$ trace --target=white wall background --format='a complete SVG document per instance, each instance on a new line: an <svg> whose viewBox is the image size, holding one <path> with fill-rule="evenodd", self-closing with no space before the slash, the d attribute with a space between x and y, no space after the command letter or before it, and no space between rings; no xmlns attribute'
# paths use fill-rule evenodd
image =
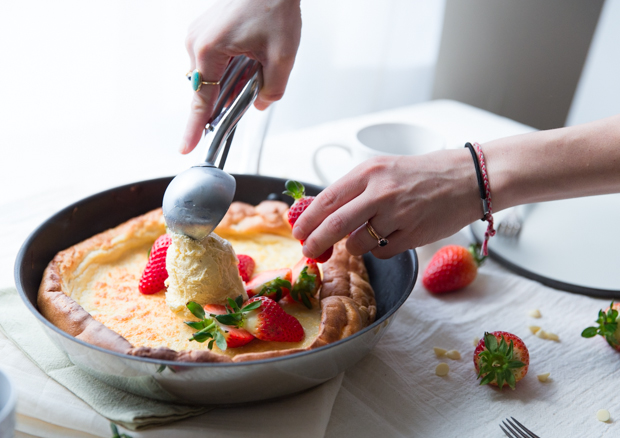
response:
<svg viewBox="0 0 620 438"><path fill-rule="evenodd" d="M87 194L110 187L102 178L114 172L118 184L177 173L197 162L202 151L183 156L177 153L187 114L192 91L183 75L189 65L183 42L188 24L207 7L209 2L194 0L175 2L163 0L116 0L94 1L70 0L0 0L0 206L28 195L75 186ZM439 44L444 0L302 0L303 22L302 43L285 98L275 107L269 136L319 123L427 100L432 88L433 68ZM620 0L608 0L568 123L574 124L620 112L620 25Z"/></svg>
<svg viewBox="0 0 620 438"><path fill-rule="evenodd" d="M595 120L620 113L620 0L606 0L599 21L580 81L576 91L566 124L570 126Z"/></svg>

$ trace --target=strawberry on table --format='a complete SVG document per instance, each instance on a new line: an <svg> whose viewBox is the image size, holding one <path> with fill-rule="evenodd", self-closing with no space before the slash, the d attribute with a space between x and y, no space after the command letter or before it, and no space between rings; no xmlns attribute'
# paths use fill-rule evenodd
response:
<svg viewBox="0 0 620 438"><path fill-rule="evenodd" d="M486 257L479 255L479 245L471 245L469 249L458 245L449 245L442 248L434 254L424 272L422 281L425 288L432 293L440 293L458 290L472 283L477 275L478 267Z"/></svg>
<svg viewBox="0 0 620 438"><path fill-rule="evenodd" d="M238 254L237 257L239 262L238 267L241 278L246 284L250 280L255 269L256 264L254 260L251 256L244 254Z"/></svg>
<svg viewBox="0 0 620 438"><path fill-rule="evenodd" d="M583 330L582 337L591 338L597 335L604 337L610 346L620 352L620 328L619 319L620 303L614 303L613 300L607 309L599 311L597 322L598 326L593 327L589 327Z"/></svg>
<svg viewBox="0 0 620 438"><path fill-rule="evenodd" d="M258 274L246 284L245 289L249 298L256 296L266 296L276 301L278 301L289 294L291 289L292 273L291 268L283 268L281 269L265 271Z"/></svg>
<svg viewBox="0 0 620 438"><path fill-rule="evenodd" d="M226 308L227 313L224 315L215 315L214 318L221 323L227 325L245 329L257 338L264 341L285 342L298 342L302 340L304 336L304 332L303 328L297 319L284 311L277 302L265 296L256 296L243 303L241 296L235 300L229 299Z"/></svg>
<svg viewBox="0 0 620 438"><path fill-rule="evenodd" d="M293 267L292 274L293 274L292 287L290 294L291 298L296 301L301 302L308 308L312 308L310 298L315 296L322 284L320 272L317 264L315 260L304 257Z"/></svg>
<svg viewBox="0 0 620 438"><path fill-rule="evenodd" d="M501 389L507 385L514 390L516 383L522 379L527 373L529 365L529 352L523 341L518 337L511 333L500 331L485 333L484 338L480 340L474 352L474 364L478 375L478 379L482 379L479 385L488 384L497 386Z"/></svg>
<svg viewBox="0 0 620 438"><path fill-rule="evenodd" d="M299 182L292 180L288 180L285 184L286 190L282 193L292 197L295 201L288 211L288 221L292 229L293 227L299 217L311 203L316 198L313 196L305 196L305 187ZM325 263L331 256L333 252L333 245L325 251L325 252L315 259L319 263ZM301 242L303 246L304 241Z"/></svg>
<svg viewBox="0 0 620 438"><path fill-rule="evenodd" d="M221 323L214 318L205 316L207 312L212 316L227 314L226 306L213 304L207 305L204 308L199 304L190 300L186 305L192 314L200 320L198 321L190 321L184 323L197 330L190 339L190 341L204 342L209 340L208 347L211 350L215 342L220 350L224 351L228 348L236 348L247 344L253 340L254 336L244 329L232 326L225 325Z"/></svg>
<svg viewBox="0 0 620 438"><path fill-rule="evenodd" d="M139 284L139 291L143 294L153 294L165 289L165 281L168 277L168 273L166 269L166 256L168 248L171 243L171 238L169 234L164 234L155 241L151 249L148 262L141 276Z"/></svg>

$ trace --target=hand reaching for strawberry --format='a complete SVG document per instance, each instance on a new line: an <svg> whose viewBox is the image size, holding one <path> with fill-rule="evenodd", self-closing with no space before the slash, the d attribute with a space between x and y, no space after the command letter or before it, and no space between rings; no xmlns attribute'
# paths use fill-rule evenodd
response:
<svg viewBox="0 0 620 438"><path fill-rule="evenodd" d="M389 258L406 250L430 243L453 234L481 217L481 209L475 171L469 150L443 151L417 156L378 157L365 161L339 180L323 190L305 210L294 225L293 232L295 238L304 241L304 256L311 258L316 258L341 239L348 235L346 246L351 255L361 255L370 251L378 258ZM365 225L366 221L370 221L377 234L389 240L387 245L379 248L378 240L369 233Z"/></svg>

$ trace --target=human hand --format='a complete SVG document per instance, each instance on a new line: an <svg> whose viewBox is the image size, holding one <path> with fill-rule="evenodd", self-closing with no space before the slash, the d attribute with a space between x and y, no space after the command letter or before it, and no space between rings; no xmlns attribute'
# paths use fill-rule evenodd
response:
<svg viewBox="0 0 620 438"><path fill-rule="evenodd" d="M263 110L283 96L300 41L301 23L300 0L240 0L226 1L220 0L191 24L185 44L190 58L190 71L197 69L202 75L204 81L219 81L233 56L245 55L261 63L263 72L263 85L254 104L257 109ZM180 152L185 154L191 152L199 142L204 128L212 112L219 93L219 86L206 85L193 95L190 112Z"/></svg>
<svg viewBox="0 0 620 438"><path fill-rule="evenodd" d="M298 219L293 230L294 238L305 240L303 251L306 257L315 258L332 245L349 234L347 249L352 255L361 255L369 251L379 258L388 258L402 252L446 237L456 232L466 225L480 218L482 214L474 166L468 149L435 152L420 156L376 157L359 165L342 178L322 191ZM367 230L365 224L368 219L376 232L390 241L386 246L380 247Z"/></svg>

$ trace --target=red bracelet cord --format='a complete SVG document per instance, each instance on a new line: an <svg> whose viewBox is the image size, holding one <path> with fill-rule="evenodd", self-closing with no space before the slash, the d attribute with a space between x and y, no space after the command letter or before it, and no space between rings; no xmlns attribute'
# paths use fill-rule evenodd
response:
<svg viewBox="0 0 620 438"><path fill-rule="evenodd" d="M488 223L485 233L481 251L484 256L488 256L488 242L489 238L495 235L496 231L494 228L494 223L492 213L492 203L490 187L486 165L483 153L479 143L473 143L476 150L482 175L488 208L486 209L484 218Z"/></svg>

